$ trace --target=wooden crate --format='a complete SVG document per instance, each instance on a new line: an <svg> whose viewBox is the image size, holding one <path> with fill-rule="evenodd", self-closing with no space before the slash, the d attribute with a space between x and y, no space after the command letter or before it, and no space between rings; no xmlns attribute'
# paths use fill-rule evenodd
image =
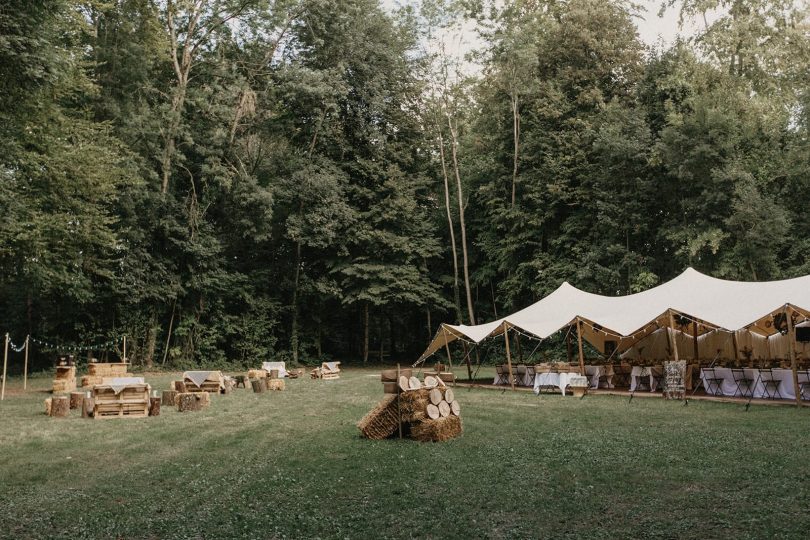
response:
<svg viewBox="0 0 810 540"><path fill-rule="evenodd" d="M186 392L197 392L220 393L221 387L219 381L204 381L200 387L197 387L189 378L185 378L184 381L186 388Z"/></svg>
<svg viewBox="0 0 810 540"><path fill-rule="evenodd" d="M340 362L323 362L320 369L320 378L325 380L336 379L340 379ZM334 365L331 368L329 364Z"/></svg>
<svg viewBox="0 0 810 540"><path fill-rule="evenodd" d="M98 385L94 387L93 394L95 402L94 409L94 418L99 419L130 417L148 417L150 385L144 383L128 385L117 394L110 385Z"/></svg>

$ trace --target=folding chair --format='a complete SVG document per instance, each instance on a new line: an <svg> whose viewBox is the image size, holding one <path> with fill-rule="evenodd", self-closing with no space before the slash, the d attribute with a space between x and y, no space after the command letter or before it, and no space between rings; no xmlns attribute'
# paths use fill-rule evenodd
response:
<svg viewBox="0 0 810 540"><path fill-rule="evenodd" d="M738 394L743 397L750 397L753 391L754 380L747 376L744 369L740 368L732 368L731 371L736 387L735 391L735 395Z"/></svg>
<svg viewBox="0 0 810 540"><path fill-rule="evenodd" d="M614 368L614 387L630 387L630 373L632 368L628 365L620 364Z"/></svg>
<svg viewBox="0 0 810 540"><path fill-rule="evenodd" d="M663 386L664 372L663 366L650 366L650 372L652 379L655 383L655 390L662 390Z"/></svg>
<svg viewBox="0 0 810 540"><path fill-rule="evenodd" d="M810 399L810 369L805 369L797 373L799 380L799 393L800 399Z"/></svg>
<svg viewBox="0 0 810 540"><path fill-rule="evenodd" d="M497 375L496 383L497 385L504 384L509 384L509 373L508 366L502 365L496 365L496 377Z"/></svg>
<svg viewBox="0 0 810 540"><path fill-rule="evenodd" d="M516 384L521 386L525 386L527 378L526 375L527 369L526 365L517 365L517 371Z"/></svg>
<svg viewBox="0 0 810 540"><path fill-rule="evenodd" d="M514 384L518 386L521 384L521 380L518 371L520 366L514 365L513 364L511 372L512 378L512 380L516 383ZM508 365L507 368L508 370Z"/></svg>
<svg viewBox="0 0 810 540"><path fill-rule="evenodd" d="M706 367L702 369L705 389L707 394L712 394L715 396L723 396L722 385L724 379L716 374L715 368Z"/></svg>
<svg viewBox="0 0 810 540"><path fill-rule="evenodd" d="M528 383L529 386L533 386L536 374L534 365L527 365L526 368L526 379Z"/></svg>
<svg viewBox="0 0 810 540"><path fill-rule="evenodd" d="M778 399L783 399L779 390L779 380L775 379L771 368L761 368L759 372L759 376L764 388L765 397L769 399L774 399L778 397Z"/></svg>

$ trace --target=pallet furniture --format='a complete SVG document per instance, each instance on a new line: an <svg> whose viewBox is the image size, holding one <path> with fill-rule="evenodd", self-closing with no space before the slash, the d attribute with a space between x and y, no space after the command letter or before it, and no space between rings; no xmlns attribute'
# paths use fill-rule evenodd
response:
<svg viewBox="0 0 810 540"><path fill-rule="evenodd" d="M338 379L340 376L340 367L339 369L340 361L334 362L323 362L320 369L320 378L325 380Z"/></svg>
<svg viewBox="0 0 810 540"><path fill-rule="evenodd" d="M185 393L196 392L219 393L225 389L225 385L224 378L221 371L187 371L183 373L183 382L185 386Z"/></svg>
<svg viewBox="0 0 810 540"><path fill-rule="evenodd" d="M146 383L131 383L122 386L106 385L97 385L92 388L94 404L93 414L95 419L148 417L150 402L149 395L151 387Z"/></svg>

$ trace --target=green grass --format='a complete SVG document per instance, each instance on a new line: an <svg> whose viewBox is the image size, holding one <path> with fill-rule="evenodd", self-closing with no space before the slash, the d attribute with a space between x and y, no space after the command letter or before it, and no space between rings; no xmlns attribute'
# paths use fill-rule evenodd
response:
<svg viewBox="0 0 810 540"><path fill-rule="evenodd" d="M591 396L583 400L552 395L457 389L465 430L462 437L443 444L421 444L410 441L369 441L361 439L354 424L375 404L383 392L374 371L348 370L339 381L292 380L284 393L255 394L241 389L229 396L216 396L208 411L183 414L164 409L160 417L134 420L83 421L74 410L70 419L53 419L42 415L47 378L34 379L27 394L20 393L21 381L12 380L0 408L0 538L220 538L403 537L729 538L806 537L810 525L808 476L810 452L809 411L785 407L753 407L746 413L741 406L693 401L687 406L662 400ZM147 377L155 389L167 388L171 376Z"/></svg>

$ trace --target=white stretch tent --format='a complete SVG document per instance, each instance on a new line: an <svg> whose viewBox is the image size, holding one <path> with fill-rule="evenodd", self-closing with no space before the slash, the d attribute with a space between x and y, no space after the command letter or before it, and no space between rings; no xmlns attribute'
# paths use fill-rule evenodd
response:
<svg viewBox="0 0 810 540"><path fill-rule="evenodd" d="M582 291L565 282L549 295L532 305L508 316L485 324L471 326L442 324L437 334L415 365L457 339L477 344L489 337L496 336L515 328L542 340L561 330L575 325L579 331L578 337L586 340L600 351L611 349L621 352L628 350L640 340L661 328L670 328L698 336L719 330L731 332L743 330L764 338L792 330L793 324L810 316L810 276L770 282L742 282L716 279L689 268L670 281L640 293L617 297L603 296Z"/></svg>

